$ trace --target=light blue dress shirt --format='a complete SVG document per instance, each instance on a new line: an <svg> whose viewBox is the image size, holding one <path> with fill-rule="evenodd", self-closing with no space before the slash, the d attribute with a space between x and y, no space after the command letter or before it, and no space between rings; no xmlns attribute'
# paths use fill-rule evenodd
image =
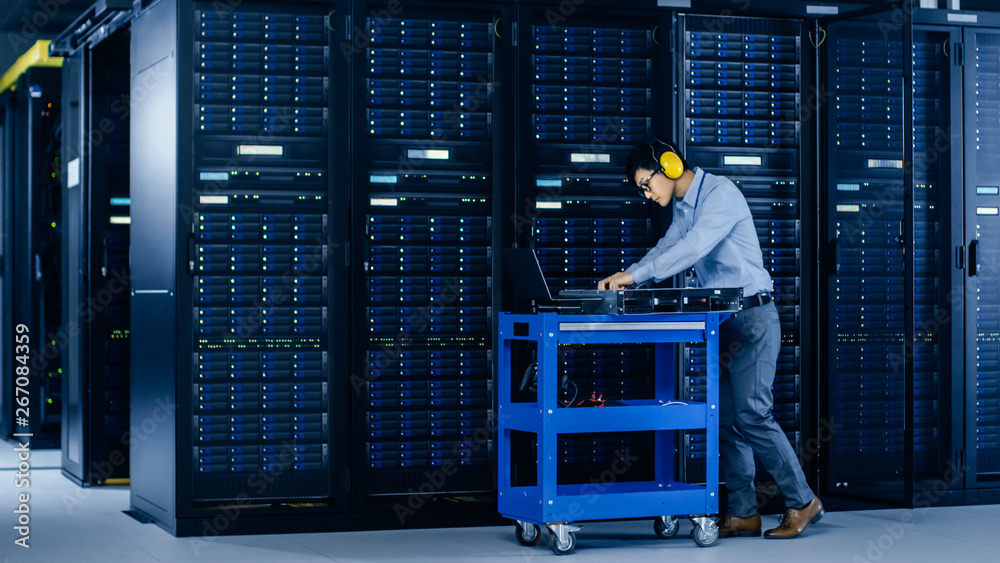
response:
<svg viewBox="0 0 1000 563"><path fill-rule="evenodd" d="M707 173L696 167L694 178L684 198L673 198L673 220L666 233L640 261L630 266L626 271L631 274L636 284L652 279L660 281L680 273L693 265L702 287L742 287L744 296L772 290L773 286L770 274L764 269L759 241L748 204L739 189L727 178Z"/></svg>

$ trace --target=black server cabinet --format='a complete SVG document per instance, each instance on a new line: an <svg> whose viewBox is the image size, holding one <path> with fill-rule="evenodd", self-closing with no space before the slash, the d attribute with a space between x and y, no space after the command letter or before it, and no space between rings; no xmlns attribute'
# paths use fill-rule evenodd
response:
<svg viewBox="0 0 1000 563"><path fill-rule="evenodd" d="M875 22L844 21L828 25L825 71L826 88L837 92L826 109L827 141L827 235L835 263L827 269L827 354L826 415L844 427L831 439L825 483L821 483L826 490L855 491L872 494L881 490L899 500L902 494L904 465L903 329L906 321L903 234L904 223L903 152L906 139L903 114L903 38L898 28L886 32L892 36L883 38Z"/></svg>
<svg viewBox="0 0 1000 563"><path fill-rule="evenodd" d="M352 332L355 344L351 367L353 504L355 511L393 511L400 525L411 525L433 513L435 518L458 518L460 514L494 515L496 498L494 440L493 360L496 292L499 197L512 184L512 99L512 7L501 3L488 7L442 2L380 4L359 2L354 8L354 44L362 46L349 54L353 83L353 295Z"/></svg>
<svg viewBox="0 0 1000 563"><path fill-rule="evenodd" d="M514 235L504 243L534 248L552 292L596 287L597 281L638 261L664 231L668 215L652 208L624 179L625 158L633 146L659 134L669 134L670 90L670 12L629 9L604 3L570 7L556 2L521 3L518 9L518 187L507 222ZM593 400L610 401L651 397L654 359L652 346L587 346L563 346L560 351L561 401L568 406ZM591 483L623 455L638 459L619 480L643 480L652 466L652 433L563 434L559 439L559 483ZM531 305L507 299L517 308Z"/></svg>
<svg viewBox="0 0 1000 563"><path fill-rule="evenodd" d="M346 108L345 70L335 42L343 42L344 6L318 2L270 3L221 3L162 0L142 9L132 20L130 165L131 213L131 501L132 508L176 535L319 530L335 525L329 515L347 510L346 334L341 319L346 318L346 236L348 175L327 163L347 146L338 108Z"/></svg>
<svg viewBox="0 0 1000 563"><path fill-rule="evenodd" d="M70 305L63 308L63 324L66 328L67 342L63 356L62 473L81 485L120 483L129 477L128 411L129 405L129 279L128 260L130 220L128 171L129 141L129 37L127 29L102 37L93 37L96 26L74 26L73 38L67 38L63 67L62 117L63 255L63 302ZM129 15L121 10L106 15L119 18L105 28L119 30Z"/></svg>
<svg viewBox="0 0 1000 563"><path fill-rule="evenodd" d="M966 503L996 502L1000 478L1000 310L996 297L1000 292L1000 211L1000 168L996 157L1000 142L1000 64L1000 20L994 15L979 14L978 23L992 28L965 26L962 31L964 58L964 115L965 197L964 232L955 246L966 251L967 260L963 283L965 290L965 356L966 376L964 397L966 429L965 439L966 463L958 466L965 471Z"/></svg>
<svg viewBox="0 0 1000 563"><path fill-rule="evenodd" d="M4 339L0 347L4 364L0 384L6 395L0 403L0 436L9 440L15 434L30 434L32 448L58 448L60 439L62 352L66 337L61 328L62 314L60 240L62 235L59 176L60 148L60 69L31 67L19 77L15 89L0 98L3 133L0 178L0 192L3 198L3 250L2 254ZM27 385L17 385L29 392L27 408L15 402L14 387L21 377L27 377ZM15 334L28 334L28 354L15 341ZM29 330L25 333L15 333L15 326L23 324ZM15 371L17 366L28 370Z"/></svg>
<svg viewBox="0 0 1000 563"><path fill-rule="evenodd" d="M827 130L825 184L826 199L823 236L829 256L823 276L823 294L828 296L822 414L835 424L821 472L820 490L841 498L903 505L914 503L913 490L942 481L951 487L956 477L943 478L962 464L961 380L963 371L962 296L963 252L951 244L962 232L962 145L961 34L956 30L919 25L922 13L900 25L886 25L876 17L848 18L825 25L828 36L824 55L823 86L832 94L823 116Z"/></svg>
<svg viewBox="0 0 1000 563"><path fill-rule="evenodd" d="M850 421L833 439L821 482L832 496L904 505L930 501L943 504L995 502L998 486L996 335L999 324L995 315L996 219L1000 205L995 159L998 131L996 116L998 18L992 14L918 9L902 26L884 26L877 17L848 19L827 24L833 49L827 53L824 77L830 87L842 90L826 112L829 154L827 239L837 266L824 277L831 299L825 409Z"/></svg>
<svg viewBox="0 0 1000 563"><path fill-rule="evenodd" d="M677 18L676 50L679 63L674 74L679 90L675 103L681 146L690 165L731 179L746 197L758 232L765 267L771 274L774 286L773 295L781 321L782 343L772 390L774 400L773 415L804 463L809 464L817 453L804 448L810 429L813 353L814 325L814 253L810 244L815 195L811 191L813 136L811 121L819 97L811 87L814 69L809 27L800 20L682 15ZM704 346L684 346L682 361L687 368L683 396L695 400L704 390ZM685 437L685 458L704 464L704 446L700 434L691 433ZM759 500L765 503L770 496L765 486ZM757 481L767 481L760 470Z"/></svg>

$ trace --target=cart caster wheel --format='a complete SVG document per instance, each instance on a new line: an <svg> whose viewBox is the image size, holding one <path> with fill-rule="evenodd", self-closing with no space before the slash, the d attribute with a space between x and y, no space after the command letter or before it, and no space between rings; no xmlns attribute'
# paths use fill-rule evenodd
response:
<svg viewBox="0 0 1000 563"><path fill-rule="evenodd" d="M523 527L520 522L515 521L515 538L520 545L527 546L533 546L537 544L540 538L540 527L535 524L531 524L527 527Z"/></svg>
<svg viewBox="0 0 1000 563"><path fill-rule="evenodd" d="M653 522L654 531L657 536L664 539L672 537L676 535L679 529L679 519L671 517L655 518Z"/></svg>
<svg viewBox="0 0 1000 563"><path fill-rule="evenodd" d="M565 545L560 542L556 534L552 534L550 537L550 546L553 552L557 555L566 555L572 553L576 545L575 533L567 533L568 541Z"/></svg>
<svg viewBox="0 0 1000 563"><path fill-rule="evenodd" d="M696 524L692 530L691 534L694 541L699 547L707 547L713 545L719 536L719 531L717 526L714 522L710 522L708 525L704 526Z"/></svg>

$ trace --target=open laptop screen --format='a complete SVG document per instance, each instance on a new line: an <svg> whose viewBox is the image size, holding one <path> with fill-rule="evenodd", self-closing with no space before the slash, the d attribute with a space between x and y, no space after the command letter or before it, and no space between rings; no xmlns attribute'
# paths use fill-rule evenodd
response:
<svg viewBox="0 0 1000 563"><path fill-rule="evenodd" d="M516 292L520 297L545 302L553 300L546 282L534 249L528 248L515 249L505 248L501 250L504 269L513 283Z"/></svg>

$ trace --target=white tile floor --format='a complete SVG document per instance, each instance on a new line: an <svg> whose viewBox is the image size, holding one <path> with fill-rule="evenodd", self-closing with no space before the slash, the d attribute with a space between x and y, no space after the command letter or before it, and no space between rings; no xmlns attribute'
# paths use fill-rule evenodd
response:
<svg viewBox="0 0 1000 563"><path fill-rule="evenodd" d="M41 563L87 562L114 563L178 562L245 563L406 561L411 562L552 562L556 556L545 546L523 547L515 543L512 527L467 528L222 537L208 540L173 537L154 525L143 525L121 512L128 509L128 491L126 487L79 488L59 473L59 451L47 450L32 452L30 551L14 545L15 507L19 490L14 486L16 461L10 445L0 441L0 563L36 562ZM995 563L1000 560L1000 505L846 512L833 512L798 539L787 541L769 541L758 538L721 539L712 547L699 549L687 535L691 525L684 521L677 537L664 541L654 537L650 521L587 523L578 535L578 547L566 562L617 561L632 563L679 561L758 563L790 562L899 563ZM776 522L777 516L766 516L766 527Z"/></svg>

